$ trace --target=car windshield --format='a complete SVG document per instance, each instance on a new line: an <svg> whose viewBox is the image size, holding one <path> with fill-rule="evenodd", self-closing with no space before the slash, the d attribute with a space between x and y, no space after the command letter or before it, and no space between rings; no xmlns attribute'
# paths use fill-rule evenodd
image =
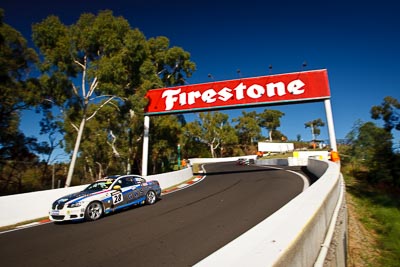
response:
<svg viewBox="0 0 400 267"><path fill-rule="evenodd" d="M91 184L83 190L86 191L99 191L107 189L110 187L113 181L111 180L102 180Z"/></svg>

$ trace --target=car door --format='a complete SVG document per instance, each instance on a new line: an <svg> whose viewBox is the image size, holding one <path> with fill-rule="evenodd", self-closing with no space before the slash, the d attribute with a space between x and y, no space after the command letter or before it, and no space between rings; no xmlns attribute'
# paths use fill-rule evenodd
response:
<svg viewBox="0 0 400 267"><path fill-rule="evenodd" d="M113 202L113 204L115 208L123 206L126 206L130 204L134 201L134 196L133 191L135 186L134 179L131 177L122 177L117 181L115 185L119 185L122 189L118 190L112 194Z"/></svg>
<svg viewBox="0 0 400 267"><path fill-rule="evenodd" d="M146 181L145 179L139 176L134 176L135 190L134 188L135 197L139 199L143 199L145 196L148 190L148 185L147 187Z"/></svg>

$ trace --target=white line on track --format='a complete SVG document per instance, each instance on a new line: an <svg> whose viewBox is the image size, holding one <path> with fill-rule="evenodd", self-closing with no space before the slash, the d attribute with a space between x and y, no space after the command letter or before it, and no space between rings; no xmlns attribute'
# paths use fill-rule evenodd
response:
<svg viewBox="0 0 400 267"><path fill-rule="evenodd" d="M290 172L297 175L301 177L304 183L303 187L303 191L304 191L310 186L308 178L302 174L298 172L290 170L287 170L283 168L278 167L264 166L256 165L258 166L266 168L274 169L278 170L282 170L285 171Z"/></svg>

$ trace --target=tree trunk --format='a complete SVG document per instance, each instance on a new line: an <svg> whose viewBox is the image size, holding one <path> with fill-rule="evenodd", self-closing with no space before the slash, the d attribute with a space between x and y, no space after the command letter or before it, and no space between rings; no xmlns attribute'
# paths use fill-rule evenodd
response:
<svg viewBox="0 0 400 267"><path fill-rule="evenodd" d="M69 187L71 183L75 165L77 157L77 153L78 154L82 136L83 135L83 131L85 127L86 119L86 115L84 115L81 122L78 133L74 149L71 161L70 163L67 177L65 187Z"/></svg>

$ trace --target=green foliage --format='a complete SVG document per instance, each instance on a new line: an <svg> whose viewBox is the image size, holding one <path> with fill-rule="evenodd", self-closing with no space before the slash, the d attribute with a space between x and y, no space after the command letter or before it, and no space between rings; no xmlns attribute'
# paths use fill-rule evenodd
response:
<svg viewBox="0 0 400 267"><path fill-rule="evenodd" d="M33 108L39 101L39 93L35 88L36 81L28 76L34 63L38 60L38 56L33 49L27 46L27 42L19 32L9 25L3 22L4 16L4 12L0 8L0 118L0 195L12 193L19 193L28 191L36 186L30 186L24 181L26 180L35 185L38 177L28 170L38 164L38 157L33 153L41 148L39 143L38 145L36 138L27 137L24 133L20 132L19 127L21 112Z"/></svg>
<svg viewBox="0 0 400 267"><path fill-rule="evenodd" d="M355 180L350 174L345 172L345 177L347 185L347 192L353 196L356 201L356 208L358 215L365 226L371 231L377 234L377 246L375 250L379 251L379 259L377 259L380 264L379 266L397 266L400 261L400 203L397 191L388 188L384 189L369 185L366 181Z"/></svg>
<svg viewBox="0 0 400 267"><path fill-rule="evenodd" d="M381 105L379 106L373 106L371 109L371 117L376 120L379 119L383 119L384 121L384 127L387 131L391 131L393 128L397 130L400 130L400 115L399 111L400 107L400 102L396 99L392 97L388 96L386 97L385 97Z"/></svg>
<svg viewBox="0 0 400 267"><path fill-rule="evenodd" d="M370 122L364 123L360 121L356 122L351 132L348 134L349 144L339 148L342 155L342 171L344 172L347 184L347 191L357 199L357 212L361 218L363 224L378 235L376 248L379 252L380 257L376 260L381 264L378 266L397 266L400 261L400 202L398 197L400 188L400 154L393 151L392 136L390 130L394 127L388 126L394 122L389 120L391 117L388 106L384 104L380 107L373 107L372 112L378 119L382 114L385 122L385 127L381 128ZM385 102L391 102L390 98L385 98Z"/></svg>
<svg viewBox="0 0 400 267"><path fill-rule="evenodd" d="M350 141L348 145L340 147L340 151L342 155L342 170L344 171L347 183L347 191L355 197L358 201L357 210L361 217L361 221L372 231L378 234L378 242L376 250L378 250L380 256L378 260L381 266L398 266L400 259L400 223L400 204L398 196L400 187L400 154L393 153L392 144L392 136L387 127L383 128L378 127L372 122L364 123L357 121L351 132L347 136ZM352 180L350 176L355 176ZM358 180L354 183L354 178Z"/></svg>
<svg viewBox="0 0 400 267"><path fill-rule="evenodd" d="M326 124L322 121L323 120L319 118L312 121L305 123L305 128L310 128L312 133L312 139L315 140L316 140L317 136L321 135L320 134L320 127L326 126L324 125Z"/></svg>
<svg viewBox="0 0 400 267"><path fill-rule="evenodd" d="M0 112L0 147L6 146L10 142L19 134L19 130L20 112L29 109L36 104L37 96L36 92L29 89L31 82L28 78L28 74L31 67L37 60L37 55L33 49L27 47L27 42L20 33L10 26L3 22L3 12L0 8L0 93L1 97Z"/></svg>
<svg viewBox="0 0 400 267"><path fill-rule="evenodd" d="M350 143L345 153L349 156L344 158L344 163L351 163L355 171L360 170L368 170L367 178L369 182L376 184L379 183L384 183L389 184L392 186L400 186L399 175L398 177L399 169L398 164L400 155L393 152L392 147L392 137L391 133L382 128L376 126L374 123L370 122L364 123L358 122L354 127L347 137Z"/></svg>
<svg viewBox="0 0 400 267"><path fill-rule="evenodd" d="M258 121L258 116L256 112L254 111L250 112L242 111L242 116L235 118L231 121L236 122L238 123L234 126L237 132L239 140L239 144L247 145L251 145L257 142L261 136L261 128Z"/></svg>
<svg viewBox="0 0 400 267"><path fill-rule="evenodd" d="M177 146L179 143L179 139L180 133L182 126L177 116L173 115L167 115L169 116L153 117L152 120L152 133L150 137L150 146L151 156L150 169L153 174L161 173L171 171L174 164L177 164Z"/></svg>
<svg viewBox="0 0 400 267"><path fill-rule="evenodd" d="M269 138L271 142L273 139L273 133L276 129L280 127L280 118L285 115L283 112L276 110L270 110L266 109L260 114L259 115L259 122L261 126L262 127L266 128L269 132Z"/></svg>
<svg viewBox="0 0 400 267"><path fill-rule="evenodd" d="M189 123L184 127L183 132L187 139L195 140L196 142L206 144L209 148L211 157L217 157L216 150L219 148L220 154L224 153L224 149L225 149L227 145L238 143L238 139L233 127L229 124L229 115L219 112L205 112L203 113L199 113L199 119Z"/></svg>
<svg viewBox="0 0 400 267"><path fill-rule="evenodd" d="M185 82L185 76L189 78L196 69L196 65L190 61L190 54L179 47L175 47L169 48L169 40L165 37L161 36L156 38L150 38L148 42L150 47L151 53L151 59L156 69L157 74L159 75L162 81L165 86L179 85L183 85Z"/></svg>
<svg viewBox="0 0 400 267"><path fill-rule="evenodd" d="M143 110L147 103L144 96L148 90L156 88L184 83L184 77L189 77L195 69L195 64L190 61L190 54L179 47L169 47L169 40L165 37L159 37L146 40L144 34L137 29L132 29L127 20L121 17L115 17L111 11L107 10L96 14L82 14L76 23L69 26L64 25L57 17L51 16L33 26L33 40L44 57L40 67L43 73L41 80L42 91L46 93L51 102L59 107L65 115L63 129L65 131L66 151L73 151L73 156L78 154L77 148L80 148L80 163L89 172L92 179L111 172L131 172L140 155L140 142L143 131ZM72 157L68 178L74 167L74 156ZM76 84L77 78L81 79L81 85ZM160 143L154 146L165 147ZM141 171L137 167L134 171Z"/></svg>
<svg viewBox="0 0 400 267"><path fill-rule="evenodd" d="M274 132L273 130L272 136L272 140L286 141L287 140L287 136L286 136L281 132L279 130L275 130Z"/></svg>

